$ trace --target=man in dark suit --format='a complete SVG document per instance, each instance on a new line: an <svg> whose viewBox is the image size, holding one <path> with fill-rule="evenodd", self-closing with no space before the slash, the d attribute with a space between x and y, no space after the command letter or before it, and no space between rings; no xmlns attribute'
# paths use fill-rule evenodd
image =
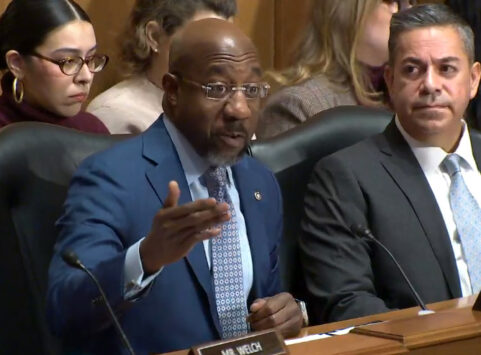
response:
<svg viewBox="0 0 481 355"><path fill-rule="evenodd" d="M256 51L251 41L231 23L214 18L191 23L172 40L168 74L163 77L165 114L143 134L84 161L72 180L63 215L58 222L60 234L49 273L48 310L53 330L75 345L96 353L120 353L123 349L92 281L81 271L67 266L60 257L63 251L72 249L100 281L137 354L166 352L204 342L241 335L249 331L276 327L286 336L297 334L303 321L300 310L290 293L280 293L278 249L282 229L281 200L279 188L272 173L252 158L243 155L255 128L260 101L267 93L268 86L260 81L262 75Z"/></svg>
<svg viewBox="0 0 481 355"><path fill-rule="evenodd" d="M466 24L443 5L430 4L416 7L394 15L391 24L389 45L390 61L385 77L396 115L383 133L334 154L320 161L316 167L305 200L305 217L302 223L301 249L308 289L314 299L313 312L316 322L332 321L362 316L416 305L415 299L392 261L380 247L367 239L357 237L350 226L357 224L370 229L373 235L389 249L399 262L424 302L434 302L479 292L478 275L481 269L466 253L472 249L469 238L462 233L451 193L454 183L444 161L456 155L461 161L461 172L468 190L479 206L481 199L481 178L478 167L481 162L481 142L479 134L470 131L462 118L469 101L477 92L480 75L480 64L474 62L473 33ZM481 233L479 220L471 217L472 227Z"/></svg>

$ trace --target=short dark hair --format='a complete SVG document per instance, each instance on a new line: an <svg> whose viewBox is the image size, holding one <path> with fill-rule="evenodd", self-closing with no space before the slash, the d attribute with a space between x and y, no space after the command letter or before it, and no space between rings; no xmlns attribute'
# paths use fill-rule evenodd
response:
<svg viewBox="0 0 481 355"><path fill-rule="evenodd" d="M80 20L92 23L86 12L77 4L71 0L12 0L0 18L0 69L7 69L7 64L5 58L5 54L10 50L15 50L22 54L27 55L32 54L36 47L42 44L49 33L55 29L64 25L74 20Z"/></svg>
<svg viewBox="0 0 481 355"><path fill-rule="evenodd" d="M148 22L153 20L157 21L167 35L171 35L186 22L194 16L196 12L204 10L212 11L217 14L227 19L234 16L237 11L237 7L236 0L136 0L135 4L131 12L129 23L120 38L121 42L121 58L127 65L129 72L140 73L146 70L150 63L151 57L151 52L145 34L145 27Z"/></svg>
<svg viewBox="0 0 481 355"><path fill-rule="evenodd" d="M393 15L390 26L389 49L389 61L391 65L394 63L396 49L398 44L399 37L401 34L412 30L430 27L443 27L448 26L457 30L465 48L466 53L470 62L474 62L474 35L472 30L466 21L461 17L455 13L447 6L443 4L425 4L412 7L412 8L399 12Z"/></svg>

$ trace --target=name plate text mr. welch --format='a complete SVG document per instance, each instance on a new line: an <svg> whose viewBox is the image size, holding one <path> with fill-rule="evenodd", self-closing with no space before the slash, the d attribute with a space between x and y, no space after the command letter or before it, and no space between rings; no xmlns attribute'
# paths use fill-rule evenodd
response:
<svg viewBox="0 0 481 355"><path fill-rule="evenodd" d="M223 340L196 346L192 348L191 354L198 355L275 355L288 354L288 350L285 346L282 336L275 330L268 330L266 331L253 332L241 337L227 340Z"/></svg>

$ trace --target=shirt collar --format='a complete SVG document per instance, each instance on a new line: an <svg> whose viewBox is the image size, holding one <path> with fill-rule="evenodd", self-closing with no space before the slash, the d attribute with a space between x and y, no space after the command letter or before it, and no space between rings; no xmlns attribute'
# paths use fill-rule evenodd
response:
<svg viewBox="0 0 481 355"><path fill-rule="evenodd" d="M170 120L167 115L164 114L164 121L166 129L172 140L177 152L186 177L187 182L189 186L195 181L207 170L209 166L203 157L200 156L192 146L185 136L180 132Z"/></svg>
<svg viewBox="0 0 481 355"><path fill-rule="evenodd" d="M430 146L422 142L417 140L411 136L405 131L400 122L396 114L395 120L395 124L413 152L422 168L425 172L437 170L444 159L449 153L445 152L442 148L435 146ZM474 170L478 170L472 151L469 131L466 122L462 119L463 126L462 135L457 148L453 153L455 153L462 157L468 165L466 167Z"/></svg>
<svg viewBox="0 0 481 355"><path fill-rule="evenodd" d="M175 147L185 174L187 182L189 186L201 177L209 167L209 165L205 158L201 157L183 134L178 130L165 113L164 114L164 123L167 131ZM233 181L232 172L229 166L227 168L227 177L229 185Z"/></svg>

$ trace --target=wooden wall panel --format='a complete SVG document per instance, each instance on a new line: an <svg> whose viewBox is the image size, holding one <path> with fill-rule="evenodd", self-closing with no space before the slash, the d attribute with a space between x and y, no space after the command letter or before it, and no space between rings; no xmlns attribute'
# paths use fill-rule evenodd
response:
<svg viewBox="0 0 481 355"><path fill-rule="evenodd" d="M277 69L281 69L291 64L292 55L299 38L304 31L308 17L308 13L310 0L298 0L294 1L290 0L277 0L275 8L275 40L274 67Z"/></svg>
<svg viewBox="0 0 481 355"><path fill-rule="evenodd" d="M251 37L259 50L262 65L266 69L272 68L281 69L289 64L294 46L306 23L309 0L237 0L239 12L235 22L247 34ZM76 0L89 14L93 21L99 47L99 51L111 56L111 61L105 71L97 75L91 93L91 98L122 79L117 52L117 41L118 35L126 21L134 0ZM10 0L0 0L0 11L3 12ZM419 2L440 2L444 0L419 0Z"/></svg>
<svg viewBox="0 0 481 355"><path fill-rule="evenodd" d="M274 51L275 41L274 43L275 30L274 23L275 5L278 0L237 0L238 6L238 15L235 20L235 23L248 35L252 38L259 51L261 63L264 68L271 68L274 63Z"/></svg>
<svg viewBox="0 0 481 355"><path fill-rule="evenodd" d="M117 47L118 36L127 20L130 11L134 1L132 0L78 0L79 5L86 10L91 18L96 34L98 46L98 51L107 54L111 59L105 70L96 75L94 83L91 90L90 98L92 98L124 78L120 69Z"/></svg>

